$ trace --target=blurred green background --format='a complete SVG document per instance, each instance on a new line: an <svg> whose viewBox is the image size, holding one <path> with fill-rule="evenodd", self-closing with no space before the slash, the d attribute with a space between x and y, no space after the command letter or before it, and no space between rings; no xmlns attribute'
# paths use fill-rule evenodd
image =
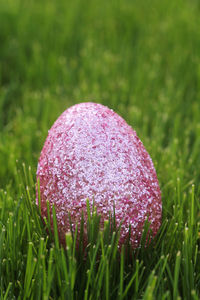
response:
<svg viewBox="0 0 200 300"><path fill-rule="evenodd" d="M155 164L164 196L171 196L178 176L183 184L183 190L195 182L199 195L200 137L200 1L160 0L117 0L113 1L99 0L54 1L50 0L37 1L11 0L0 0L0 187L15 186L16 159L31 166L35 175L38 158L49 129L60 114L70 106L78 102L93 101L107 105L121 115L135 130L149 152Z"/></svg>

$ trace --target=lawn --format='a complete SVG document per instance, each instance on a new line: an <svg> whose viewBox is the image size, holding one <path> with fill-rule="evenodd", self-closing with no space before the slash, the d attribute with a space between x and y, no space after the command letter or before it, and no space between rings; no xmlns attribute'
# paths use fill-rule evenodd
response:
<svg viewBox="0 0 200 300"><path fill-rule="evenodd" d="M0 0L0 299L166 299L192 299L196 300L200 298L200 81L200 3L196 0L113 0L109 1L103 0L59 0L28 1L22 0ZM84 249L75 247L75 237L70 235L66 236L68 246L66 250L59 245L57 235L48 234L35 203L36 168L38 159L49 129L61 113L73 104L88 101L99 102L113 109L119 114L134 128L151 156L155 166L162 193L163 212L161 228L153 243L147 249L142 242L140 249L134 250L124 247L120 254L117 250L118 233L109 230L109 222L105 222L105 232L98 231L99 216L92 212L88 222L89 243L87 247L87 256L83 254ZM54 218L54 229L56 229L56 218Z"/></svg>

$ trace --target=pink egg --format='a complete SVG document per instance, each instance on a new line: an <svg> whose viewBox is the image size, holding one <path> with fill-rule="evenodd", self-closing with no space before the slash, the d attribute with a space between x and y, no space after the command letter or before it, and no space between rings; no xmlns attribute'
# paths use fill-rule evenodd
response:
<svg viewBox="0 0 200 300"><path fill-rule="evenodd" d="M115 205L115 217L116 225L121 227L119 246L126 242L129 232L129 225L131 229L130 241L133 248L137 248L140 243L144 223L147 217L151 224L152 235L155 236L161 224L162 207L160 190L156 172L150 157L136 133L119 115L112 110L100 104L92 103L81 103L71 107L62 113L50 129L39 159L37 171L37 177L40 182L41 204L42 215L47 216L46 200L49 200L50 207L55 206L57 218L60 242L64 244L66 232L70 231L69 212L71 216L72 227L74 230L77 223L79 229L82 211L85 217L85 230L86 228L87 217L86 198L92 207L93 200L101 217L101 228L103 228L104 221L109 219Z"/></svg>

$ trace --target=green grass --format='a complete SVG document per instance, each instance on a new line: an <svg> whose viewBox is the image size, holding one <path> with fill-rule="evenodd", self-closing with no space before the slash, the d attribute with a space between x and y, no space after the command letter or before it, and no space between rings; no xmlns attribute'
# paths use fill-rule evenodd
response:
<svg viewBox="0 0 200 300"><path fill-rule="evenodd" d="M0 0L0 299L183 299L200 299L200 93L200 5L198 0L152 0L110 0L39 1L9 0ZM105 232L99 232L98 228L99 216L92 212L88 222L89 246L76 248L76 236L66 235L67 249L60 247L56 234L47 235L48 219L46 225L41 221L39 209L35 206L35 193L37 161L49 128L61 113L71 105L88 100L105 104L117 112L134 128L150 154L155 165L162 193L163 211L162 226L154 242L146 249L143 242L141 248L133 251L126 245L120 254L117 249L118 232L109 230L109 222L105 222ZM56 217L53 224L56 230Z"/></svg>

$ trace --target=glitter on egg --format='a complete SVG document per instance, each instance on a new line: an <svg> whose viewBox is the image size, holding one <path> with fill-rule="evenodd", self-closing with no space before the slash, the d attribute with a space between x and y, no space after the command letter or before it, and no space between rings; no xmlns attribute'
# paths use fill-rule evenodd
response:
<svg viewBox="0 0 200 300"><path fill-rule="evenodd" d="M59 237L61 242L65 242L65 233L70 230L69 213L73 224L80 224L82 212L87 215L86 199L89 199L91 206L94 200L97 211L101 216L101 227L103 227L104 221L109 219L110 213L115 205L115 220L118 227L122 221L119 244L125 243L129 233L129 224L131 228L130 243L134 249L139 246L145 220L148 218L153 236L155 236L161 224L162 206L160 188L152 161L136 133L120 116L110 109L100 104L94 103L81 103L71 107L62 113L50 129L39 159L37 171L37 178L40 182L41 207L42 215L47 216L46 201L49 200L50 207L55 206L56 210Z"/></svg>

